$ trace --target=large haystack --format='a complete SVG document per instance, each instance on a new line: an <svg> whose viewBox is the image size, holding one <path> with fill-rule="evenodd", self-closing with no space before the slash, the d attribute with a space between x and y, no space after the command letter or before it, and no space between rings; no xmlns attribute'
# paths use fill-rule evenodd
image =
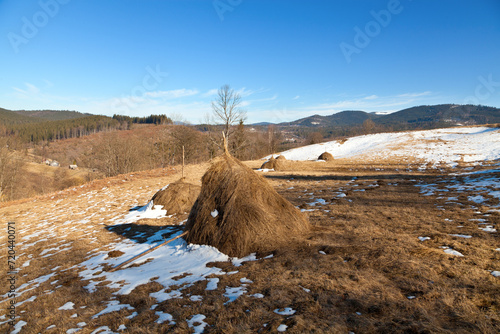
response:
<svg viewBox="0 0 500 334"><path fill-rule="evenodd" d="M180 213L189 212L200 192L201 186L188 183L183 179L182 179L170 184L165 188L157 192L152 198L154 205L162 205L164 210L167 210L167 214L178 214Z"/></svg>
<svg viewBox="0 0 500 334"><path fill-rule="evenodd" d="M201 192L190 213L186 226L188 233L186 240L191 243L212 245L227 255L239 257L255 252L273 250L297 237L303 236L309 229L309 222L305 216L271 187L264 178L227 153L214 161L211 167L203 176Z"/></svg>
<svg viewBox="0 0 500 334"><path fill-rule="evenodd" d="M331 161L335 160L334 159L334 158L332 154L328 152L325 152L321 154L318 158L318 160Z"/></svg>
<svg viewBox="0 0 500 334"><path fill-rule="evenodd" d="M282 156L280 156L276 159L273 157L272 157L261 166L261 169L272 169L276 171L284 170L286 165L286 158L279 158Z"/></svg>
<svg viewBox="0 0 500 334"><path fill-rule="evenodd" d="M285 156L284 155L280 155L275 159L277 160L281 160L286 161L287 160Z"/></svg>

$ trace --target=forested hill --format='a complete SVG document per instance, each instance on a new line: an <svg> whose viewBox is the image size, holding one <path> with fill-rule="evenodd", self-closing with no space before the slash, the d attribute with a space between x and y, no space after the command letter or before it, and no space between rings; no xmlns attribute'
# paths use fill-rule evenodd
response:
<svg viewBox="0 0 500 334"><path fill-rule="evenodd" d="M45 120L63 120L80 118L90 116L92 116L92 114L85 113L81 113L76 111L62 110L17 110L13 112L19 115L24 116L32 117Z"/></svg>
<svg viewBox="0 0 500 334"><path fill-rule="evenodd" d="M452 126L460 124L465 125L500 123L500 109L492 107L477 105L467 105L444 104L440 105L426 105L413 107L385 115L360 111L344 111L326 116L314 115L291 122L277 124L283 126L328 127L349 127L362 125L366 120L370 119L376 124L388 127L392 127L395 130L404 130L416 128L425 129L430 129L440 127Z"/></svg>
<svg viewBox="0 0 500 334"><path fill-rule="evenodd" d="M92 114L86 114L75 111L61 110L8 110L0 107L0 124L11 124L34 123L42 122L47 121L52 121L73 119L86 117Z"/></svg>
<svg viewBox="0 0 500 334"><path fill-rule="evenodd" d="M117 130L122 130L130 128L131 124L136 123L167 124L172 123L171 119L164 115L153 115L145 117L134 117L120 116L116 115L112 118L107 116L87 114L74 111L46 110L39 110L27 111L23 110L15 111L0 108L0 136L15 136L26 142L37 143L41 141L50 141L60 139L79 137L102 131Z"/></svg>

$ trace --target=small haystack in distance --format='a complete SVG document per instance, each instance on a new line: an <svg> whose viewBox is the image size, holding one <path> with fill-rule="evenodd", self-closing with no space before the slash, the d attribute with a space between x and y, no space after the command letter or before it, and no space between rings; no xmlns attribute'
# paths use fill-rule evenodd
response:
<svg viewBox="0 0 500 334"><path fill-rule="evenodd" d="M331 161L335 160L334 159L334 158L332 154L328 152L325 152L321 154L318 158L318 160Z"/></svg>
<svg viewBox="0 0 500 334"><path fill-rule="evenodd" d="M231 257L241 257L254 252L275 250L279 246L289 243L295 238L303 236L309 231L310 226L306 217L296 208L273 189L261 175L259 175L236 159L227 153L214 160L212 165L202 178L201 192L191 211L185 229L189 232L185 240L191 243L212 245Z"/></svg>
<svg viewBox="0 0 500 334"><path fill-rule="evenodd" d="M187 183L183 177L179 180L170 184L155 194L152 199L154 205L162 205L164 210L167 210L167 214L177 214L187 212L189 212L200 192L201 187L190 183Z"/></svg>
<svg viewBox="0 0 500 334"><path fill-rule="evenodd" d="M277 160L281 160L286 161L287 160L285 156L284 155L280 155L275 159Z"/></svg>
<svg viewBox="0 0 500 334"><path fill-rule="evenodd" d="M271 157L270 160L266 161L261 167L261 169L273 169L276 171L284 170L285 168L286 162L286 158L279 158L283 156L279 156L278 158Z"/></svg>

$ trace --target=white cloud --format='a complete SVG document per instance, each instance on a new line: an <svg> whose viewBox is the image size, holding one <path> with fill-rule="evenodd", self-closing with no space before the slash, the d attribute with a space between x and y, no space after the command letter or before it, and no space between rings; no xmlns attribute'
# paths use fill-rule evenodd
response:
<svg viewBox="0 0 500 334"><path fill-rule="evenodd" d="M40 89L34 85L30 83L24 83L25 87L26 85L25 89L23 89L16 87L12 87L15 91L22 94L26 96L34 96L39 94L40 93Z"/></svg>
<svg viewBox="0 0 500 334"><path fill-rule="evenodd" d="M186 89L178 89L174 90L162 91L157 91L147 92L143 95L150 97L155 98L162 98L171 99L190 96L196 95L199 93L198 90Z"/></svg>
<svg viewBox="0 0 500 334"><path fill-rule="evenodd" d="M243 97L247 97L255 93L255 91L251 90L247 90L246 87L244 87L240 89L235 92L238 93L243 99Z"/></svg>
<svg viewBox="0 0 500 334"><path fill-rule="evenodd" d="M296 100L300 98L300 96L298 95L296 96L291 100Z"/></svg>
<svg viewBox="0 0 500 334"><path fill-rule="evenodd" d="M217 95L218 89L211 89L201 95L203 97L209 97Z"/></svg>
<svg viewBox="0 0 500 334"><path fill-rule="evenodd" d="M414 98L431 95L431 92L429 91L424 91L426 92L416 93L408 93L397 95L397 97L406 98Z"/></svg>

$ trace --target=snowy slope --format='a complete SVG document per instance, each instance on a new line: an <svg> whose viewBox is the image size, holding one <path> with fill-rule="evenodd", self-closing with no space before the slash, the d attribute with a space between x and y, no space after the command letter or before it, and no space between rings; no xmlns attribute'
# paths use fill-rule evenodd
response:
<svg viewBox="0 0 500 334"><path fill-rule="evenodd" d="M412 157L431 163L443 162L450 163L461 161L470 162L489 160L494 160L500 158L500 129L485 127L461 127L457 128L439 129L433 130L375 134L353 137L342 143L335 141L311 145L290 150L280 153L290 160L316 160L319 155L324 152L329 152L336 158L375 157L373 158Z"/></svg>

